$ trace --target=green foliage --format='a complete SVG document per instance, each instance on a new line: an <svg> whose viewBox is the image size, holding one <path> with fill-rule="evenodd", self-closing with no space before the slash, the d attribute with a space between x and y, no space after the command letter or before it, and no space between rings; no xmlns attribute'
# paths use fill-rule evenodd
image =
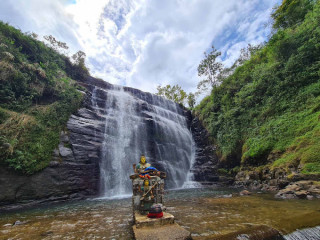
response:
<svg viewBox="0 0 320 240"><path fill-rule="evenodd" d="M272 17L274 21L273 27L277 29L278 28L286 28L294 26L296 24L301 23L304 19L305 15L311 10L315 1L316 0L284 0L280 6L275 9L271 16L273 16Z"/></svg>
<svg viewBox="0 0 320 240"><path fill-rule="evenodd" d="M51 48L52 47L54 50L63 49L67 50L69 48L66 43L59 41L54 37L51 35L47 35L49 36L44 36L44 39L49 42ZM33 35L32 34L33 38L35 38L37 37L33 37L35 36Z"/></svg>
<svg viewBox="0 0 320 240"><path fill-rule="evenodd" d="M5 110L0 107L0 124L4 123L9 117L10 116Z"/></svg>
<svg viewBox="0 0 320 240"><path fill-rule="evenodd" d="M7 166L24 173L31 174L46 167L51 158L53 150L59 144L59 133L64 127L71 113L78 109L82 100L82 95L77 89L81 88L74 79L82 79L88 75L87 69L83 71L84 60L79 64L72 64L68 58L58 53L55 49L45 46L45 44L37 40L35 36L24 34L20 31L6 24L0 22L0 137L0 164ZM48 36L48 40L55 44L55 48L59 47L66 48L65 44L55 40L52 36Z"/></svg>
<svg viewBox="0 0 320 240"><path fill-rule="evenodd" d="M220 74L223 68L223 67L222 63L216 61L217 59L221 54L221 52L218 52L212 45L212 49L210 53L208 55L206 52L204 53L205 57L201 62L198 67L198 76L200 77L204 77L204 79L198 83L197 87L199 91L198 93L202 93L203 91L207 91L208 89L212 89L217 83L218 85L221 76Z"/></svg>
<svg viewBox="0 0 320 240"><path fill-rule="evenodd" d="M264 46L253 50L250 54L250 58L246 58L232 70L232 74L226 77L219 86L214 86L210 96L206 98L196 107L195 111L217 143L222 161L231 168L237 165L258 166L272 163L273 167L283 166L288 168L301 166L303 172L309 174L318 171L320 150L315 146L320 146L319 130L320 98L320 1L308 1L307 5L301 5L303 1L296 1L283 1L282 5L273 13L273 17L278 25L278 30Z"/></svg>
<svg viewBox="0 0 320 240"><path fill-rule="evenodd" d="M302 173L307 175L320 174L320 163L309 163L305 164L303 169L302 172Z"/></svg>
<svg viewBox="0 0 320 240"><path fill-rule="evenodd" d="M195 94L191 93L189 93L189 94L187 97L188 104L190 109L191 107L191 109L194 108L195 102L196 104L195 98Z"/></svg>
<svg viewBox="0 0 320 240"><path fill-rule="evenodd" d="M223 168L219 168L217 171L219 175L228 175L229 171L228 170Z"/></svg>
<svg viewBox="0 0 320 240"><path fill-rule="evenodd" d="M186 100L187 101L189 105L190 108L193 108L195 103L195 95L192 93L187 94L179 85L173 85L175 86L167 85L163 87L161 87L160 84L157 88L158 92L157 91L156 95L164 97L181 105L185 105Z"/></svg>
<svg viewBox="0 0 320 240"><path fill-rule="evenodd" d="M189 106L190 109L193 109L196 101L195 100L195 94L191 93L191 91L188 95L179 85L170 86L172 85L167 85L163 87L161 87L160 84L157 88L158 92L157 91L156 95L164 97L179 104L184 106L186 103L187 102Z"/></svg>
<svg viewBox="0 0 320 240"><path fill-rule="evenodd" d="M218 168L217 173L220 175L228 176L233 177L231 176L236 176L236 174L240 171L240 167L238 166L230 169L221 168Z"/></svg>

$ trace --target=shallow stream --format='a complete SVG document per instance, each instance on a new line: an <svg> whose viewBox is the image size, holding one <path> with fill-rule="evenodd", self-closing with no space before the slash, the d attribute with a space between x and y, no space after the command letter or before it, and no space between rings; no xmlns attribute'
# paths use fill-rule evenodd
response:
<svg viewBox="0 0 320 240"><path fill-rule="evenodd" d="M277 229L283 234L287 234L299 229L320 225L320 200L283 200L275 199L272 194L258 193L248 196L239 196L236 190L229 189L212 188L187 189L171 191L166 195L166 201L167 211L173 214L180 225L191 232L194 239L210 239L216 236L242 230L259 225L267 225ZM0 214L0 239L128 239L133 239L131 228L132 220L131 198L124 199L97 199L48 205L26 210L4 213Z"/></svg>

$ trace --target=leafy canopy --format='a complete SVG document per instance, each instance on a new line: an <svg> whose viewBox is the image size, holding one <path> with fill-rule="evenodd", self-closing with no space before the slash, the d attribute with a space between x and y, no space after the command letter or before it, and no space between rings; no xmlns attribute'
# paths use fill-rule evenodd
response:
<svg viewBox="0 0 320 240"><path fill-rule="evenodd" d="M173 85L175 86L168 85L161 87L160 84L157 88L158 92L157 91L156 95L164 97L167 99L168 99L184 106L186 103L187 102L190 108L193 108L195 104L195 95L192 93L187 94L179 85Z"/></svg>
<svg viewBox="0 0 320 240"><path fill-rule="evenodd" d="M201 92L206 91L209 89L211 89L220 82L220 74L223 69L223 67L222 63L218 62L217 63L217 59L221 54L221 52L217 51L212 45L212 49L210 53L208 55L206 52L204 53L205 57L201 62L198 67L198 76L200 77L204 77L204 79L198 83L197 87L200 93Z"/></svg>

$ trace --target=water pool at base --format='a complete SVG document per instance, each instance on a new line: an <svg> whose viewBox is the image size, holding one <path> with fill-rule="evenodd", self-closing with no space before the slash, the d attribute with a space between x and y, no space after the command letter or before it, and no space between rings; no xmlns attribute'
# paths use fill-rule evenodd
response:
<svg viewBox="0 0 320 240"><path fill-rule="evenodd" d="M283 234L287 234L296 230L320 225L320 200L287 200L275 199L271 193L255 193L249 196L239 196L236 190L232 189L210 188L200 188L169 191L166 197L167 211L175 216L177 223L192 233L193 239L209 239L221 235L247 229L253 226L266 225L275 228ZM131 198L124 199L96 199L56 204L0 214L0 239L132 239L132 219ZM19 220L18 224L12 225Z"/></svg>

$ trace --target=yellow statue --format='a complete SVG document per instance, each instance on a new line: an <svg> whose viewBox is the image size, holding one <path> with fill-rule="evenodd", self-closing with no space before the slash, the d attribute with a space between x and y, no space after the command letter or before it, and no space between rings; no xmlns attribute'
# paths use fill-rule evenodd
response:
<svg viewBox="0 0 320 240"><path fill-rule="evenodd" d="M144 155L141 155L139 164L135 166L135 173L140 173L144 172L144 171L146 168L151 166L150 164L146 162L146 159Z"/></svg>

